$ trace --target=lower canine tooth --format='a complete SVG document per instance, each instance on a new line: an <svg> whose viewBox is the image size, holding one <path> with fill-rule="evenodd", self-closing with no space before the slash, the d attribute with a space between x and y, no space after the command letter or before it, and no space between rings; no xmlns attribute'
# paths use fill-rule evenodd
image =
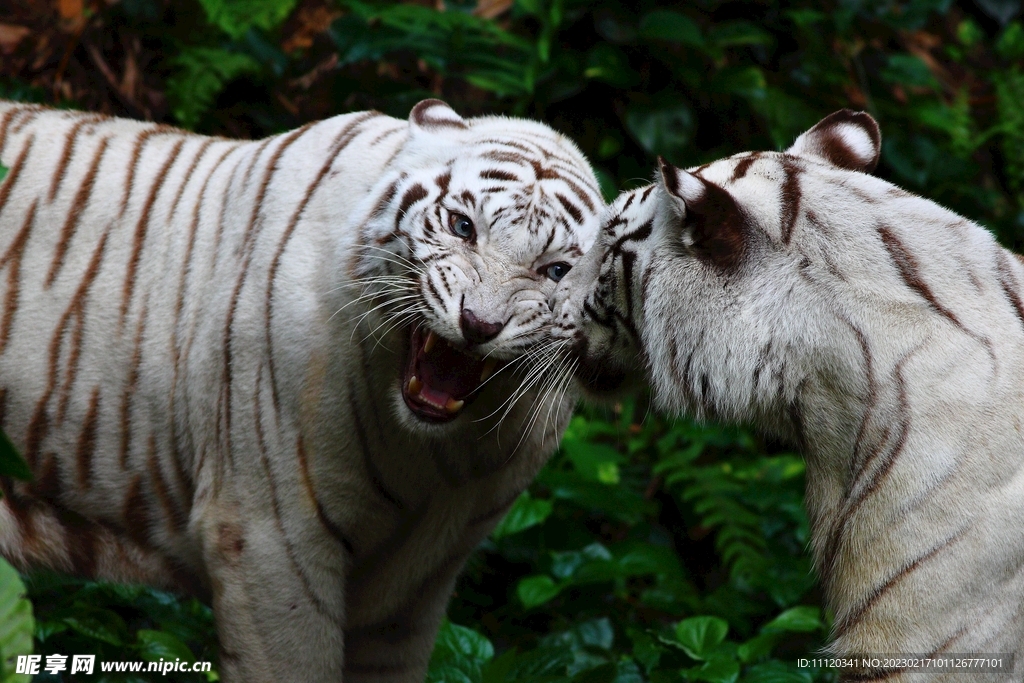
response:
<svg viewBox="0 0 1024 683"><path fill-rule="evenodd" d="M484 382L493 372L497 363L497 359L488 359L484 363L480 377L480 382Z"/></svg>
<svg viewBox="0 0 1024 683"><path fill-rule="evenodd" d="M459 412L463 407L465 402L462 400L457 400L449 398L446 403L445 408L448 413L454 414Z"/></svg>
<svg viewBox="0 0 1024 683"><path fill-rule="evenodd" d="M437 338L433 331L428 331L427 334L423 349L425 353L429 353L435 345Z"/></svg>
<svg viewBox="0 0 1024 683"><path fill-rule="evenodd" d="M418 380L417 376L411 376L408 382L408 393L412 396L418 396L423 386L422 382Z"/></svg>

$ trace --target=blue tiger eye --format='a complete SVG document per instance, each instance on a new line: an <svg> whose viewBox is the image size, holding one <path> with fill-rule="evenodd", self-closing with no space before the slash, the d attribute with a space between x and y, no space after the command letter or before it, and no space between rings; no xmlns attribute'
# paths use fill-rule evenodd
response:
<svg viewBox="0 0 1024 683"><path fill-rule="evenodd" d="M473 237L474 233L474 226L471 220L462 214L452 213L449 220L450 227L453 233L463 239L469 239Z"/></svg>
<svg viewBox="0 0 1024 683"><path fill-rule="evenodd" d="M569 271L571 269L571 265L563 262L559 262L547 266L544 273L548 278L556 282L560 281Z"/></svg>

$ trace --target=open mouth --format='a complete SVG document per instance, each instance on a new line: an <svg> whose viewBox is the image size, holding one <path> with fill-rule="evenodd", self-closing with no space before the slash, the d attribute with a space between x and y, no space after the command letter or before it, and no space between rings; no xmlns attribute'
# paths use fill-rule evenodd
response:
<svg viewBox="0 0 1024 683"><path fill-rule="evenodd" d="M407 364L402 380L402 394L408 408L421 419L430 422L447 422L458 416L467 404L475 398L482 385L498 366L497 359L483 359L468 354L452 346L434 332L418 324L412 330Z"/></svg>

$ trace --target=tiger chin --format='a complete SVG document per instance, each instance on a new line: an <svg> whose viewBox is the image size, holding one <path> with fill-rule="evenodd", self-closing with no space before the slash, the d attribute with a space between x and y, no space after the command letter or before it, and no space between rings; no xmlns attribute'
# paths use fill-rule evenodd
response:
<svg viewBox="0 0 1024 683"><path fill-rule="evenodd" d="M659 405L668 412L753 425L798 447L808 463L806 504L812 527L811 550L834 620L831 654L941 655L953 653L1024 653L1024 376L1024 265L979 225L871 175L881 151L879 128L870 115L844 110L823 119L783 152L746 152L684 171L661 161L656 184L620 195L607 210L597 243L560 283L555 304L558 337L588 341L575 347L579 364L601 362L585 355L620 342L615 353L643 366ZM850 680L917 681L912 672L899 668L845 671ZM950 672L929 677L941 681L976 681L978 674ZM1009 680L1023 679L1019 662Z"/></svg>
<svg viewBox="0 0 1024 683"><path fill-rule="evenodd" d="M225 683L376 681L422 681L447 600L466 557L508 510L555 448L575 403L568 376L556 363L550 304L556 285L593 242L603 201L589 164L571 141L541 123L501 117L464 118L438 100L416 104L405 121L371 111L345 114L255 142L206 137L155 124L0 101L0 163L9 168L0 195L0 422L35 474L31 483L0 479L0 553L23 571L42 566L85 576L158 585L211 599L221 645L220 674Z"/></svg>

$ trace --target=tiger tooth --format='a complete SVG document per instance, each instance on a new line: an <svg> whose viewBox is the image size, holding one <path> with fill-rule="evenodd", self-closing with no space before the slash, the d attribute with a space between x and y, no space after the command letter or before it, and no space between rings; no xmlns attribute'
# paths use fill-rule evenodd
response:
<svg viewBox="0 0 1024 683"><path fill-rule="evenodd" d="M428 354L436 344L437 337L433 331L428 331L424 345L423 350L425 354Z"/></svg>
<svg viewBox="0 0 1024 683"><path fill-rule="evenodd" d="M423 385L421 381L414 375L409 378L407 389L410 396L418 396L422 389Z"/></svg>
<svg viewBox="0 0 1024 683"><path fill-rule="evenodd" d="M497 360L492 358L486 360L483 366L479 381L482 383L492 374L497 364Z"/></svg>
<svg viewBox="0 0 1024 683"><path fill-rule="evenodd" d="M459 412L464 405L465 401L463 400L457 400L449 398L446 403L445 408L447 412L451 414L455 414Z"/></svg>

